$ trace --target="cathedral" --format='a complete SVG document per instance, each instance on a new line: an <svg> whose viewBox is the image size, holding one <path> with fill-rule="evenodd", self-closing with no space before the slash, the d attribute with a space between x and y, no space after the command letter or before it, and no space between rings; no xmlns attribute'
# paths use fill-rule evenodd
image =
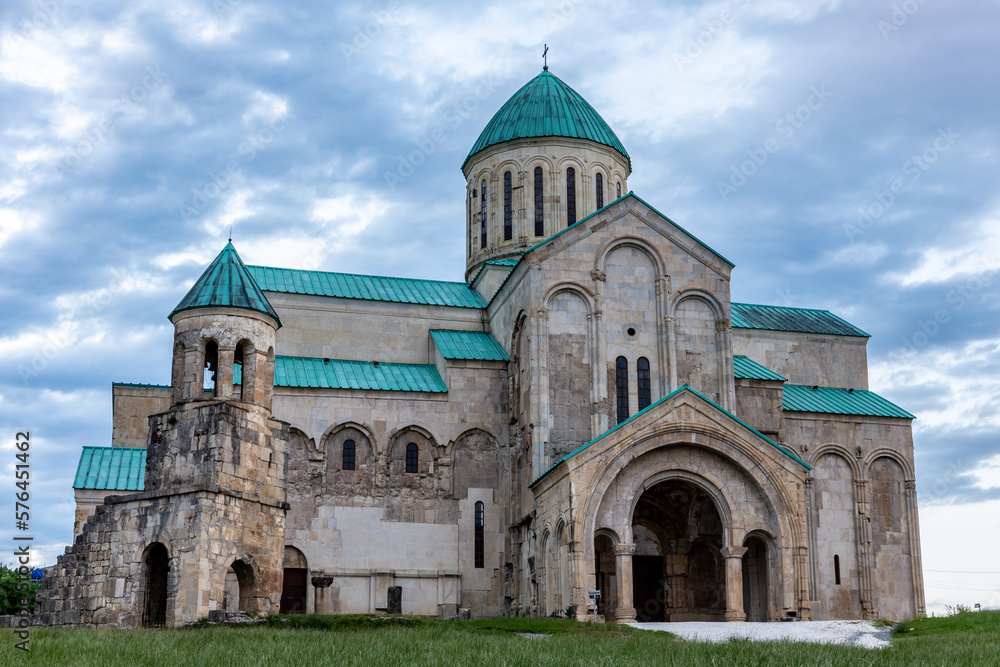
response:
<svg viewBox="0 0 1000 667"><path fill-rule="evenodd" d="M498 109L465 158L464 283L246 265L230 242L168 316L175 329L170 386L114 383L112 446L83 448L74 484L77 503L74 542L50 569L39 597L41 611L51 625L98 627L180 626L220 612L404 613L431 617L525 615L620 621L750 621L907 618L925 613L910 414L868 389L867 333L828 311L730 302L731 262L627 188L633 165L624 145L594 108L546 67Z"/></svg>

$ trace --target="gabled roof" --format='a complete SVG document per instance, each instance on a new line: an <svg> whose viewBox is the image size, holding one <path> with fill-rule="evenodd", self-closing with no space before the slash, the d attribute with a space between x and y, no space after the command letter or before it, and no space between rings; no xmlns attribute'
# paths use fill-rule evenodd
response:
<svg viewBox="0 0 1000 667"><path fill-rule="evenodd" d="M486 305L481 296L463 282L455 282L375 276L254 266L247 266L248 270L256 282L264 291L426 305L434 305L471 308L482 308Z"/></svg>
<svg viewBox="0 0 1000 667"><path fill-rule="evenodd" d="M802 386L785 384L783 388L783 411L802 412L915 419L915 416L884 398L868 390Z"/></svg>
<svg viewBox="0 0 1000 667"><path fill-rule="evenodd" d="M787 381L784 377L745 356L738 355L734 355L733 359L734 369L734 377L738 379L766 380L771 381Z"/></svg>
<svg viewBox="0 0 1000 667"><path fill-rule="evenodd" d="M870 337L870 335L826 310L772 306L740 303L733 302L731 306L732 327L738 328L851 336Z"/></svg>
<svg viewBox="0 0 1000 667"><path fill-rule="evenodd" d="M147 453L146 448L106 447L96 447L84 446L82 452L73 486L76 489L114 490L125 491L140 491L144 489L144 477Z"/></svg>
<svg viewBox="0 0 1000 667"><path fill-rule="evenodd" d="M276 356L274 386L279 387L292 387L426 392L440 393L447 392L447 388L433 365L356 361L298 357Z"/></svg>
<svg viewBox="0 0 1000 667"><path fill-rule="evenodd" d="M631 174L631 163L628 153L614 132L597 112L583 97L548 70L544 70L521 88L499 109L484 129L462 165L463 170L473 156L491 146L520 138L561 137L584 139L610 147L620 153L626 160Z"/></svg>
<svg viewBox="0 0 1000 667"><path fill-rule="evenodd" d="M234 307L258 312L271 316L281 326L278 316L230 242L225 247L207 268L185 296L169 315L171 322L176 312L205 307Z"/></svg>
<svg viewBox="0 0 1000 667"><path fill-rule="evenodd" d="M509 357L497 340L490 333L450 330L431 330L430 334L442 355L445 359L456 360L471 360L508 361Z"/></svg>
<svg viewBox="0 0 1000 667"><path fill-rule="evenodd" d="M529 489L534 486L561 464L627 425L666 401L686 391L696 396L711 405L732 420L750 431L768 443L784 455L792 459L811 471L812 467L786 447L781 446L714 402L687 385L683 386L659 400L653 403L621 423L584 445L566 455L556 462L529 484Z"/></svg>

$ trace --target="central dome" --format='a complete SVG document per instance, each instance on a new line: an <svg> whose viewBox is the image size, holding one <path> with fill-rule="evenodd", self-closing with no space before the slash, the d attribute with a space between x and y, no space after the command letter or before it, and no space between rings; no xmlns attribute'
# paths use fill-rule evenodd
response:
<svg viewBox="0 0 1000 667"><path fill-rule="evenodd" d="M597 112L583 97L557 77L546 70L531 80L513 95L492 118L479 137L462 166L463 169L476 154L494 145L521 138L556 137L568 137L593 141L613 149L623 156L631 172L631 162L627 152L614 132Z"/></svg>

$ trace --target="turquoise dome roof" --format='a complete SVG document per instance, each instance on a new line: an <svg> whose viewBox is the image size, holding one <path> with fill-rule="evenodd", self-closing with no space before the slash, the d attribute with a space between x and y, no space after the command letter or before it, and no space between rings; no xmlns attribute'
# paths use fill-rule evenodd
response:
<svg viewBox="0 0 1000 667"><path fill-rule="evenodd" d="M545 69L514 94L493 117L479 137L462 166L463 170L475 154L495 145L520 138L561 137L584 139L610 147L620 153L625 159L631 173L631 162L628 153L616 135L604 120L586 100L560 79Z"/></svg>
<svg viewBox="0 0 1000 667"><path fill-rule="evenodd" d="M230 242L212 262L169 316L172 322L174 315L181 311L209 307L231 307L245 309L262 313L273 318L280 328L281 324L277 314Z"/></svg>

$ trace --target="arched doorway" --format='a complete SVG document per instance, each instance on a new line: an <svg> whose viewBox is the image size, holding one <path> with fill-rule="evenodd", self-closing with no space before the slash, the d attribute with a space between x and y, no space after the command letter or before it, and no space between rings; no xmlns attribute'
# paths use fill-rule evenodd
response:
<svg viewBox="0 0 1000 667"><path fill-rule="evenodd" d="M681 480L670 480L656 484L643 492L634 509L632 521L635 550L632 560L633 576L633 601L638 621L723 621L725 616L725 569L721 551L723 544L723 526L721 517L711 497L695 484Z"/></svg>
<svg viewBox="0 0 1000 667"><path fill-rule="evenodd" d="M768 607L767 544L760 536L752 535L747 537L743 544L747 550L743 556L742 569L743 605L747 622L763 622L768 620Z"/></svg>
<svg viewBox="0 0 1000 667"><path fill-rule="evenodd" d="M232 564L229 569L235 576L238 592L238 598L233 606L236 610L243 611L258 611L255 607L256 602L255 597L255 577L251 566L242 560L235 560Z"/></svg>
<svg viewBox="0 0 1000 667"><path fill-rule="evenodd" d="M302 552L293 546L285 546L283 569L283 584L280 608L280 613L304 613L307 609L307 579L308 567L306 558Z"/></svg>
<svg viewBox="0 0 1000 667"><path fill-rule="evenodd" d="M162 543L156 542L149 547L144 560L145 568L145 597L142 623L143 627L164 627L166 623L167 589L167 583L169 568L169 556L166 548Z"/></svg>
<svg viewBox="0 0 1000 667"><path fill-rule="evenodd" d="M595 565L595 574L596 588L601 591L601 596L598 601L598 613L604 615L606 621L614 620L614 611L617 607L616 562L613 539L605 534L598 534L594 539Z"/></svg>

